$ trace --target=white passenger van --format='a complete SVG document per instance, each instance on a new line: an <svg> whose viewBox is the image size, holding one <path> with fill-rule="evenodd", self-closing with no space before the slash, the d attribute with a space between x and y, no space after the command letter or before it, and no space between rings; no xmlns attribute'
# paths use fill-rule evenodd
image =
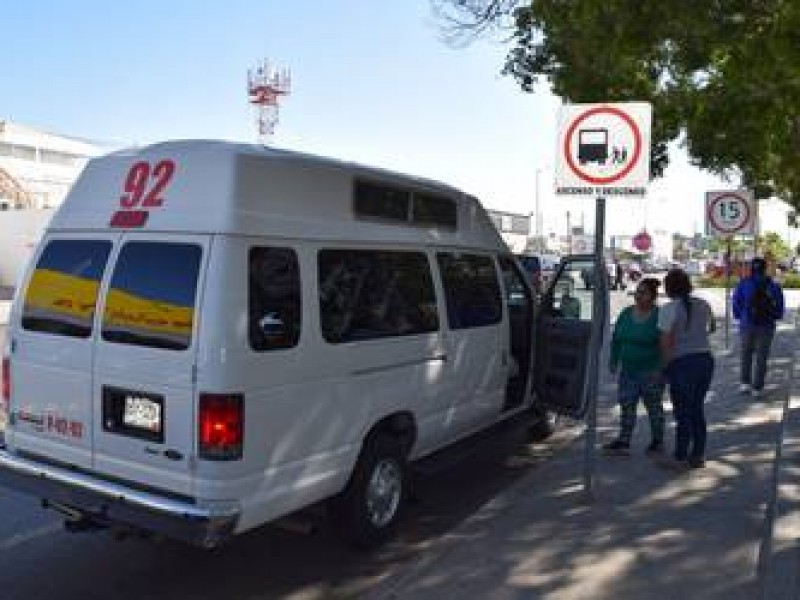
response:
<svg viewBox="0 0 800 600"><path fill-rule="evenodd" d="M3 363L3 405L10 420L0 455L0 483L40 497L74 523L133 527L208 546L327 498L354 541L366 545L386 538L395 526L405 493L408 464L531 406L537 384L541 403L581 412L586 349L591 323L591 297L586 297L581 320L560 318L557 298L550 297L547 320L534 325L534 302L525 278L477 200L442 184L348 163L264 147L205 141L184 141L117 152L91 161L50 223L14 299ZM539 372L534 369L534 330L551 342L538 347ZM579 262L563 273L572 282L583 267Z"/></svg>

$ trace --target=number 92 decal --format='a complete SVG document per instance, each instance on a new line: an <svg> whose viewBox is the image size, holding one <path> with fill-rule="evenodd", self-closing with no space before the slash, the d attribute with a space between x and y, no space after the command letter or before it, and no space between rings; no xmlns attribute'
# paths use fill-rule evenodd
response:
<svg viewBox="0 0 800 600"><path fill-rule="evenodd" d="M144 161L136 162L129 170L124 183L123 192L120 198L120 206L125 209L131 209L139 207L149 208L162 206L164 199L163 195L175 171L175 162L169 159L163 159L153 166L148 162Z"/></svg>

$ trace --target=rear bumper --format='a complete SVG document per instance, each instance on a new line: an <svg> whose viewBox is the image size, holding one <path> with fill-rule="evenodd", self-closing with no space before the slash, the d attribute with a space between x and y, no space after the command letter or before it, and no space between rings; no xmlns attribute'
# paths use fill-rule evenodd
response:
<svg viewBox="0 0 800 600"><path fill-rule="evenodd" d="M178 500L154 493L134 489L118 483L108 482L86 474L16 456L0 448L0 484L35 496L54 504L73 509L100 523L127 525L158 533L193 544L205 547L217 546L232 536L240 514L240 506L234 502L221 502L206 506L199 506L189 501Z"/></svg>

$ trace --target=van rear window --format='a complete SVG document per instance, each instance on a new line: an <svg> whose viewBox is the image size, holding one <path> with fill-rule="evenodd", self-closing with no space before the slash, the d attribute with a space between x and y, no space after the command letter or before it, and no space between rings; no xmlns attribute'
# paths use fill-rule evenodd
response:
<svg viewBox="0 0 800 600"><path fill-rule="evenodd" d="M25 330L87 339L91 334L99 286L111 248L111 242L104 240L51 240L43 250L27 288L23 307L22 326Z"/></svg>
<svg viewBox="0 0 800 600"><path fill-rule="evenodd" d="M202 251L201 247L195 244L150 242L128 242L123 247L117 260L106 300L103 322L102 336L105 341L172 350L183 350L190 347L194 320L196 290Z"/></svg>

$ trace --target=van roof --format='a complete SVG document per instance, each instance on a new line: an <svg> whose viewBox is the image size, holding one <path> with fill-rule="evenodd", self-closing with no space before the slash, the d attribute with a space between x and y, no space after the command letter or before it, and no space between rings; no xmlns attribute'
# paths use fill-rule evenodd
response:
<svg viewBox="0 0 800 600"><path fill-rule="evenodd" d="M210 140L187 140L166 142L114 152L90 161L49 224L50 231L103 230L196 233L221 233L329 240L370 241L442 244L507 251L506 247L478 200L450 186L430 180L349 162L264 146ZM361 218L354 213L354 189L356 180L388 186L418 194L433 194L453 200L457 211L457 227L443 227Z"/></svg>

